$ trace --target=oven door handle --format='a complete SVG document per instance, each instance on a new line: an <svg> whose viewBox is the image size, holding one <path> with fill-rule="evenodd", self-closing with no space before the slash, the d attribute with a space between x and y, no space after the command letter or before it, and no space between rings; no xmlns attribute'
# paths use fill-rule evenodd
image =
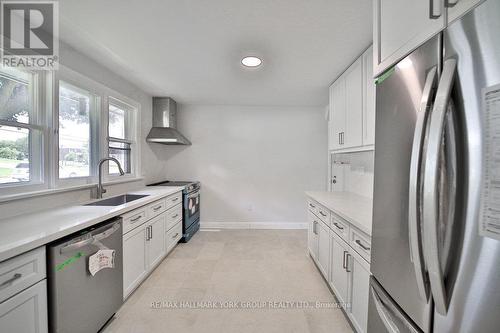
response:
<svg viewBox="0 0 500 333"><path fill-rule="evenodd" d="M186 198L189 199L194 198L200 196L200 194L198 190L197 192L193 193L187 195Z"/></svg>

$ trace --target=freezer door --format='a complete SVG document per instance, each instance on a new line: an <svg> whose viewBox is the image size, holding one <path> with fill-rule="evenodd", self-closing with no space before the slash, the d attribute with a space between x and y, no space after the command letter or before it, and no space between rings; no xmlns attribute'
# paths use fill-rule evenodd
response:
<svg viewBox="0 0 500 333"><path fill-rule="evenodd" d="M390 297L376 281L373 275L370 280L369 303L369 315L368 328L370 333L420 333L421 331Z"/></svg>
<svg viewBox="0 0 500 333"><path fill-rule="evenodd" d="M410 234L409 224L416 221L410 219L410 184L419 192L418 177L410 181L412 153L415 142L419 142L419 135L424 135L420 145L421 154L425 154L425 138L427 125L423 119L420 134L417 123L425 96L424 90L433 90L437 85L437 77L430 82L436 82L432 89L425 89L428 76L434 71L439 76L440 44L440 36L430 40L399 63L390 75L377 84L375 168L371 271L383 288L422 331L429 331L431 310L425 278L425 263L423 262L421 246L415 246L415 253L411 253ZM418 243L421 239L421 226L417 225L417 235L411 240ZM412 201L414 212L419 214L419 206L415 207L416 201Z"/></svg>
<svg viewBox="0 0 500 333"><path fill-rule="evenodd" d="M486 170L483 164L483 155L486 145L483 128L486 120L482 94L483 89L500 84L500 1L488 0L476 8L462 19L453 23L444 33L445 61L456 60L456 70L451 93L451 97L458 116L464 127L462 134L466 150L461 162L466 166L464 176L459 178L459 183L464 187L466 201L461 205L465 208L461 216L457 216L457 224L454 228L463 228L463 235L451 241L458 244L458 250L453 252L453 257L458 259L455 263L451 263L443 277L445 304L444 312L436 307L434 318L434 332L498 332L500 324L500 241L479 235L481 192L485 171L491 172L495 170Z"/></svg>

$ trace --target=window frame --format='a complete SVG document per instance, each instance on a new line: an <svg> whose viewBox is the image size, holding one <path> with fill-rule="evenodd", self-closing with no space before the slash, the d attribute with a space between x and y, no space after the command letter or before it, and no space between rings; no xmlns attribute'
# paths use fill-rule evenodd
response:
<svg viewBox="0 0 500 333"><path fill-rule="evenodd" d="M138 176L140 149L138 143L139 126L138 119L139 121L140 104L114 92L107 96L106 110L103 124L105 124L106 136L106 145L105 152L107 158L109 155L109 147L111 142L125 143L130 145L130 173L126 173L123 177L117 174L111 174L108 166L105 170L104 180L111 181L125 179L130 179L137 178ZM125 122L125 139L110 137L109 134L109 108L111 104L125 111L127 115Z"/></svg>
<svg viewBox="0 0 500 333"><path fill-rule="evenodd" d="M89 184L93 184L97 182L97 170L96 166L99 160L100 152L100 143L101 139L100 132L100 116L102 108L102 96L91 80L76 72L66 69L60 69L56 76L53 97L54 95L53 120L54 138L52 144L52 165L51 169L52 177L52 188L62 188ZM68 178L59 178L59 88L62 81L72 88L83 93L88 93L90 97L89 114L89 122L90 130L89 137L90 141L89 146L90 151L89 158L89 175L85 176Z"/></svg>
<svg viewBox="0 0 500 333"><path fill-rule="evenodd" d="M49 129L46 110L51 110L50 97L50 90L46 88L51 85L53 78L53 72L16 69L31 74L31 79L32 85L29 89L31 102L31 112L29 116L29 123L24 123L0 119L0 126L26 129L28 132L29 169L30 177L30 181L5 183L0 184L0 196L14 195L47 189L49 187L47 169L45 162L47 160Z"/></svg>

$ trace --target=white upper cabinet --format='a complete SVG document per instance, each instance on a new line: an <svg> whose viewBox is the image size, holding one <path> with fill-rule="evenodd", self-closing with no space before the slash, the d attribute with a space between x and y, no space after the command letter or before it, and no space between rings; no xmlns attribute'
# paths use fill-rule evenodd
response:
<svg viewBox="0 0 500 333"><path fill-rule="evenodd" d="M374 0L374 63L375 75L379 75L387 69L435 34L445 28L446 24L446 18L443 0Z"/></svg>
<svg viewBox="0 0 500 333"><path fill-rule="evenodd" d="M372 150L374 143L375 130L374 126L375 122L375 86L373 78L372 49L371 47L360 57L330 86L329 95L330 99L329 110L329 151L349 151Z"/></svg>
<svg viewBox="0 0 500 333"><path fill-rule="evenodd" d="M445 4L447 6L448 22L449 23L462 16L477 5L485 0L447 0Z"/></svg>
<svg viewBox="0 0 500 333"><path fill-rule="evenodd" d="M459 18L484 0L374 0L374 24L373 35L374 45L374 75L378 76L414 50L437 33L446 28L447 24Z"/></svg>
<svg viewBox="0 0 500 333"><path fill-rule="evenodd" d="M370 47L363 55L363 79L364 87L363 97L364 95L363 104L363 145L374 145L375 141L375 110L376 106L375 93L375 85L373 77L373 47Z"/></svg>
<svg viewBox="0 0 500 333"><path fill-rule="evenodd" d="M362 117L363 99L363 87L362 60L360 57L348 68L344 75L345 77L345 97L346 102L345 115L345 131L343 143L343 148L349 148L361 146L363 144L362 139L362 129L363 121Z"/></svg>
<svg viewBox="0 0 500 333"><path fill-rule="evenodd" d="M332 150L343 149L343 139L345 131L346 123L346 113L345 115L346 104L345 81L343 77L341 77L336 81L334 82L330 88L330 116L329 118L331 122L329 139L330 145L329 149Z"/></svg>

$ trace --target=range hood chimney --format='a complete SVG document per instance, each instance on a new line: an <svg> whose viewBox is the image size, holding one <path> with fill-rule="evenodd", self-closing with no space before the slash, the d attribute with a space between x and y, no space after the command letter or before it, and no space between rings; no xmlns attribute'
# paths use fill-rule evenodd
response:
<svg viewBox="0 0 500 333"><path fill-rule="evenodd" d="M145 141L170 145L191 145L191 142L179 132L176 130L177 120L176 118L177 114L177 107L176 103L172 98L166 97L153 97L153 126L148 135Z"/></svg>

